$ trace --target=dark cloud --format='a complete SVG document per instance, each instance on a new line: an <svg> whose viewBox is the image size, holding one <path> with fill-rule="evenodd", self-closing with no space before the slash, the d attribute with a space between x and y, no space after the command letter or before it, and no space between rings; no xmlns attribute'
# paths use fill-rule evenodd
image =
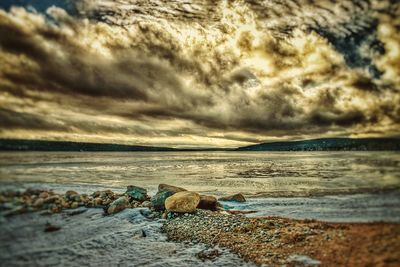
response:
<svg viewBox="0 0 400 267"><path fill-rule="evenodd" d="M330 135L393 135L398 129L400 113L399 81L399 21L390 12L399 9L399 4L386 1L370 1L365 4L354 1L282 1L278 4L272 1L227 1L167 2L160 6L156 1L131 0L121 3L107 0L90 1L80 0L75 2L76 16L55 7L47 9L46 14L28 12L23 8L13 8L8 12L0 10L0 102L3 106L0 111L2 136L11 136L14 130L40 131L39 137L44 139L43 130L49 130L49 138L81 139L100 138L124 142L141 142L192 145L231 145L277 138L295 138Z"/></svg>
<svg viewBox="0 0 400 267"><path fill-rule="evenodd" d="M333 125L342 126L351 126L355 124L365 123L366 119L365 115L362 112L358 111L354 111L352 112L341 113L327 112L316 112L311 118L311 122L316 125L327 126Z"/></svg>
<svg viewBox="0 0 400 267"><path fill-rule="evenodd" d="M0 108L0 129L16 129L37 130L41 130L64 131L68 131L69 127L60 122L54 121L53 122L41 117L36 114L32 114L24 112L20 112L7 109L3 108Z"/></svg>

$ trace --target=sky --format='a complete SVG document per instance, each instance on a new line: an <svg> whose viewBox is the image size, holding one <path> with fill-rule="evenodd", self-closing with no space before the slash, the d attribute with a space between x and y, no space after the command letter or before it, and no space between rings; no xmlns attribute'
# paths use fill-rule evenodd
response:
<svg viewBox="0 0 400 267"><path fill-rule="evenodd" d="M168 0L57 0L35 1L0 1L0 138L59 140L179 147L235 147L263 142L331 137L400 137L400 3L395 0L336 1L332 0Z"/></svg>

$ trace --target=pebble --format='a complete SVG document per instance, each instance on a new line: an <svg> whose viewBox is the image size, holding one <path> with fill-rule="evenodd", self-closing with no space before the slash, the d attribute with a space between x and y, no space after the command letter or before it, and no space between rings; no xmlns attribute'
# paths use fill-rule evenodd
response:
<svg viewBox="0 0 400 267"><path fill-rule="evenodd" d="M65 193L65 197L68 199L74 199L75 196L80 195L75 191L69 190Z"/></svg>
<svg viewBox="0 0 400 267"><path fill-rule="evenodd" d="M77 209L76 209L72 211L68 211L67 214L69 216L73 216L81 214L87 211L89 209L85 208L79 208Z"/></svg>
<svg viewBox="0 0 400 267"><path fill-rule="evenodd" d="M35 200L33 204L33 206L39 208L37 207L41 207L44 203L44 199L43 198L39 198Z"/></svg>
<svg viewBox="0 0 400 267"><path fill-rule="evenodd" d="M197 257L203 261L210 260L212 260L220 256L221 252L217 249L205 249L207 250L203 250L196 254Z"/></svg>
<svg viewBox="0 0 400 267"><path fill-rule="evenodd" d="M144 201L141 205L141 207L151 208L152 207L152 203L149 201Z"/></svg>
<svg viewBox="0 0 400 267"><path fill-rule="evenodd" d="M94 204L97 206L104 204L103 203L103 202L102 198L98 197L97 196L94 200Z"/></svg>
<svg viewBox="0 0 400 267"><path fill-rule="evenodd" d="M50 196L45 199L44 198L44 202L45 204L57 202L55 201L59 200L59 196L57 195L52 195L54 196Z"/></svg>
<svg viewBox="0 0 400 267"><path fill-rule="evenodd" d="M57 231L61 229L61 227L54 225L50 224L52 223L47 222L45 226L45 227L44 231L47 232L53 232Z"/></svg>
<svg viewBox="0 0 400 267"><path fill-rule="evenodd" d="M47 192L42 192L39 194L39 198L45 199L49 197L49 193Z"/></svg>
<svg viewBox="0 0 400 267"><path fill-rule="evenodd" d="M73 202L70 207L72 208L70 209L75 209L79 207L79 203L77 202Z"/></svg>

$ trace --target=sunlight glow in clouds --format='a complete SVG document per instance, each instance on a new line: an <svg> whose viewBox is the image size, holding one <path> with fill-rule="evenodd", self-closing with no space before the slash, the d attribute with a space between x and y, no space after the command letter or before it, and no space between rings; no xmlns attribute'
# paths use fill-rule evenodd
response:
<svg viewBox="0 0 400 267"><path fill-rule="evenodd" d="M400 4L393 1L321 1L316 4L301 0L267 1L145 1L75 0L76 13L69 13L58 7L48 7L46 14L29 11L22 7L13 7L8 11L0 9L0 116L0 137L125 143L182 147L231 147L269 140L295 139L336 136L398 136L400 131Z"/></svg>

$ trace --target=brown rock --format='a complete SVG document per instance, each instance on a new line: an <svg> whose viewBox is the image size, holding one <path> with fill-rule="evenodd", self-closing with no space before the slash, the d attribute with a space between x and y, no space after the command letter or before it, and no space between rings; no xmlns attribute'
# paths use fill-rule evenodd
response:
<svg viewBox="0 0 400 267"><path fill-rule="evenodd" d="M51 213L57 213L61 212L62 208L56 205L55 205L50 209Z"/></svg>
<svg viewBox="0 0 400 267"><path fill-rule="evenodd" d="M114 201L113 201L107 209L107 213L109 214L113 214L123 210L129 206L129 202L126 197L121 197Z"/></svg>
<svg viewBox="0 0 400 267"><path fill-rule="evenodd" d="M152 203L149 201L145 201L140 205L143 207L151 208L152 207Z"/></svg>
<svg viewBox="0 0 400 267"><path fill-rule="evenodd" d="M236 194L224 197L219 198L220 201L225 201L242 202L246 202L246 200L244 196L240 193L239 193L237 194Z"/></svg>
<svg viewBox="0 0 400 267"><path fill-rule="evenodd" d="M99 197L101 193L100 191L94 191L96 192L92 193L92 197L97 198L95 197Z"/></svg>
<svg viewBox="0 0 400 267"><path fill-rule="evenodd" d="M47 222L45 226L45 230L43 231L48 232L52 232L57 231L61 229L61 227L53 225L48 222Z"/></svg>
<svg viewBox="0 0 400 267"><path fill-rule="evenodd" d="M200 201L197 207L197 208L209 210L216 211L217 209L217 205L218 201L217 200L214 196L200 195Z"/></svg>
<svg viewBox="0 0 400 267"><path fill-rule="evenodd" d="M55 203L57 200L58 202L60 197L57 195L52 195L54 196L50 196L45 199L44 198L44 203Z"/></svg>
<svg viewBox="0 0 400 267"><path fill-rule="evenodd" d="M64 207L67 202L64 198L60 198L60 202L59 203L58 202L59 206Z"/></svg>
<svg viewBox="0 0 400 267"><path fill-rule="evenodd" d="M81 195L80 196L80 200L85 204L87 204L89 200L89 199L88 195L84 194L83 194Z"/></svg>
<svg viewBox="0 0 400 267"><path fill-rule="evenodd" d="M40 207L44 204L44 200L43 198L39 198L35 200L33 204L34 207Z"/></svg>
<svg viewBox="0 0 400 267"><path fill-rule="evenodd" d="M114 201L111 199L107 198L102 200L103 205L109 205Z"/></svg>
<svg viewBox="0 0 400 267"><path fill-rule="evenodd" d="M98 206L103 204L103 200L99 197L98 197L94 199L94 203L97 207Z"/></svg>
<svg viewBox="0 0 400 267"><path fill-rule="evenodd" d="M196 254L196 256L204 262L204 261L208 260L212 260L220 256L220 251L217 249L212 249L210 250L203 250Z"/></svg>
<svg viewBox="0 0 400 267"><path fill-rule="evenodd" d="M159 184L158 188L158 192L163 192L167 191L168 192L172 192L174 194L178 192L187 191L186 189L180 187L172 186L174 185L163 184Z"/></svg>
<svg viewBox="0 0 400 267"><path fill-rule="evenodd" d="M114 198L115 194L113 191L109 190L104 190L106 191L102 191L102 195L103 194L108 197L110 198Z"/></svg>
<svg viewBox="0 0 400 267"><path fill-rule="evenodd" d="M195 211L200 201L200 197L198 193L194 192L186 191L181 191L167 198L165 202L165 206L167 210L171 212L186 213L191 213Z"/></svg>
<svg viewBox="0 0 400 267"><path fill-rule="evenodd" d="M142 204L138 201L132 200L130 203L130 207L132 208L136 208L140 206Z"/></svg>
<svg viewBox="0 0 400 267"><path fill-rule="evenodd" d="M71 209L74 209L79 207L79 203L77 202L73 202L71 205Z"/></svg>
<svg viewBox="0 0 400 267"><path fill-rule="evenodd" d="M29 206L32 205L33 200L32 199L30 196L24 196L23 199L23 203Z"/></svg>
<svg viewBox="0 0 400 267"><path fill-rule="evenodd" d="M77 192L72 190L69 190L64 194L68 197L72 197L70 196L78 195L78 193Z"/></svg>
<svg viewBox="0 0 400 267"><path fill-rule="evenodd" d="M39 195L42 191L43 193L43 190L31 188L29 188L22 194L29 195ZM10 194L10 196L16 196L20 194L19 192L9 192Z"/></svg>
<svg viewBox="0 0 400 267"><path fill-rule="evenodd" d="M49 196L48 192L44 191L39 194L39 198L45 199L49 197Z"/></svg>

